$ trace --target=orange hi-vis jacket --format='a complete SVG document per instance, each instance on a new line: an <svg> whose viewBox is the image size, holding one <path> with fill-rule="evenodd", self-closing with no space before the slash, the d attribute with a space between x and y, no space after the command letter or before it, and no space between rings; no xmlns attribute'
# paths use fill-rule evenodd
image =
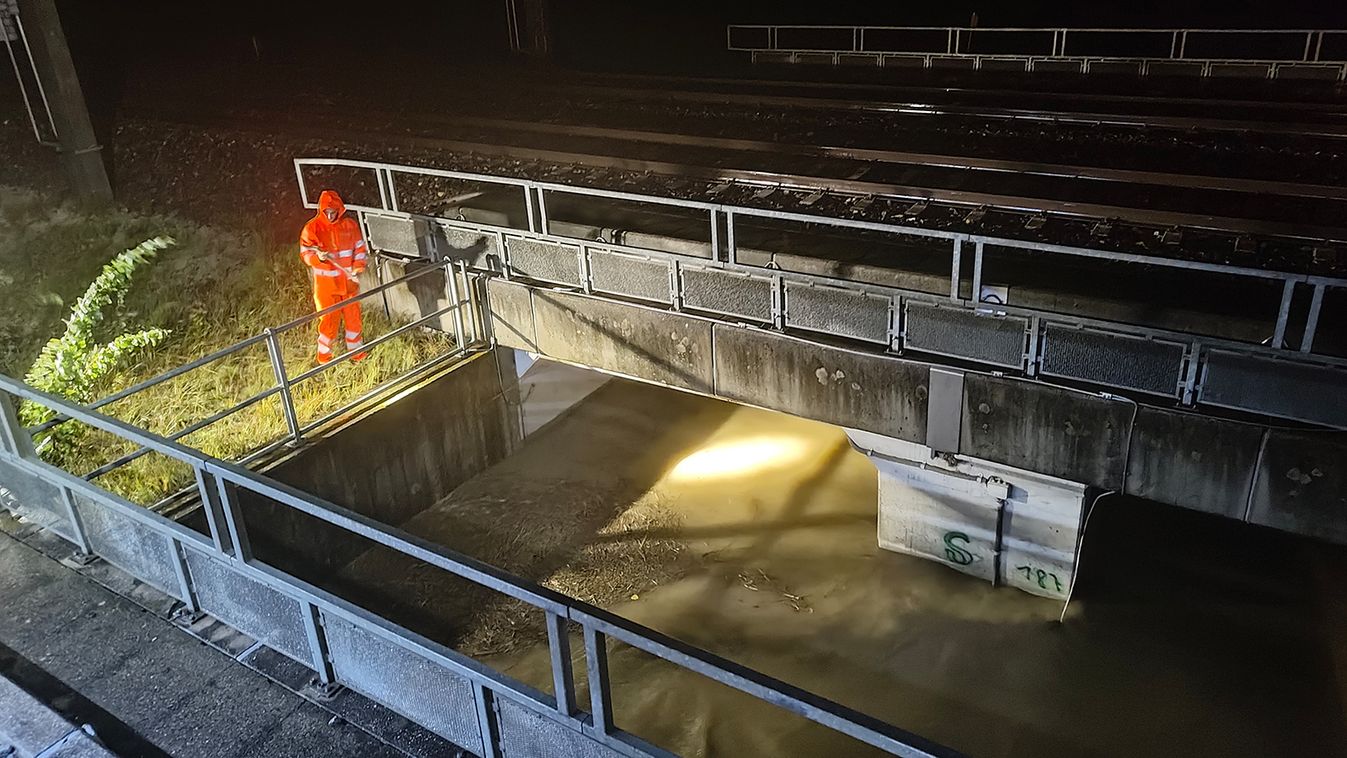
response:
<svg viewBox="0 0 1347 758"><path fill-rule="evenodd" d="M326 189L320 194L318 214L304 225L300 238L300 254L304 263L310 267L313 277L315 309L320 311L358 294L359 282L350 275L359 275L366 268L368 249L356 220L345 215L345 207L337 193ZM348 352L354 353L352 360L363 359L362 320L359 302L353 302L341 308L320 316L318 320L317 359L322 364L333 359L333 344L337 341L341 322L345 324L345 344ZM324 212L330 208L336 212L335 221L329 221Z"/></svg>
<svg viewBox="0 0 1347 758"><path fill-rule="evenodd" d="M368 252L358 222L345 214L345 207L337 192L325 189L320 195L318 213L304 225L300 238L300 252L302 260L313 270L315 302L321 299L329 305L358 293L358 282L353 281L338 267L319 259L318 254L322 252L339 265L358 274L366 267ZM336 222L328 222L324 211L330 208L337 211Z"/></svg>

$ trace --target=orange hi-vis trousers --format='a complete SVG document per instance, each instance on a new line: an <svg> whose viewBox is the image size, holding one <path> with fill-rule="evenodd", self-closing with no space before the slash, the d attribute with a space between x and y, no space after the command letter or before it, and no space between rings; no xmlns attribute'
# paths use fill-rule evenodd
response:
<svg viewBox="0 0 1347 758"><path fill-rule="evenodd" d="M343 307L320 316L318 320L317 359L320 363L325 363L333 358L333 346L340 336L344 336L347 352L359 352L363 345L361 307L360 302L353 302ZM318 311L342 301L345 297L344 293L323 292L315 292L315 306ZM343 319L345 328L344 335L340 334Z"/></svg>

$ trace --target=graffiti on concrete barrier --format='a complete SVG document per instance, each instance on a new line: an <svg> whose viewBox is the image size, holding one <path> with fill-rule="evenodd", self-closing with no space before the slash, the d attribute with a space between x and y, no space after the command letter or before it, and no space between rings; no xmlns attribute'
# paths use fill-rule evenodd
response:
<svg viewBox="0 0 1347 758"><path fill-rule="evenodd" d="M1016 570L1023 572L1026 579L1031 582L1037 581L1038 586L1042 589L1052 589L1058 592L1063 590L1062 584L1056 574L1042 569L1036 569L1027 565L1016 566ZM1048 580L1050 580L1053 586L1049 586Z"/></svg>
<svg viewBox="0 0 1347 758"><path fill-rule="evenodd" d="M945 552L947 560L957 565L965 566L971 564L975 559L975 555L954 543L961 542L966 546L970 541L970 536L961 532L951 531L945 533L944 538Z"/></svg>

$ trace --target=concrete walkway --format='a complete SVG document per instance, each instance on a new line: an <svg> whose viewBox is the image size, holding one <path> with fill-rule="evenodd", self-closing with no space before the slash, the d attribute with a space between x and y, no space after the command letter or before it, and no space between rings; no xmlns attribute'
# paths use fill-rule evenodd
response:
<svg viewBox="0 0 1347 758"><path fill-rule="evenodd" d="M388 710L347 690L321 705L300 695L312 675L308 670L206 616L186 627L169 620L174 601L100 561L84 568L57 560L70 555L69 547L56 538L0 513L0 675L12 680L30 699L54 710L65 723L87 725L113 754L132 756L210 756L220 758L254 756L458 756L461 751ZM24 714L0 709L0 735L19 731Z"/></svg>

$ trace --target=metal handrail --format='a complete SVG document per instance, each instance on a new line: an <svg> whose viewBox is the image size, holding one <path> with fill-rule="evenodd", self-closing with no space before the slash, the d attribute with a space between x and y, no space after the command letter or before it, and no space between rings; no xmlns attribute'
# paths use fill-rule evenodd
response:
<svg viewBox="0 0 1347 758"><path fill-rule="evenodd" d="M1331 66L1337 68L1339 77L1347 76L1347 61L1322 58L1325 37L1347 34L1347 29L1253 29L1050 27L890 26L851 25L730 24L726 26L726 49L732 51L753 53L755 61L759 52L891 55L924 56L946 56L980 59L1010 59L1084 61L1088 71L1088 61L1109 62L1134 61L1143 63L1143 72L1149 62L1172 61L1202 63L1202 75L1209 75L1211 64L1252 64L1269 66L1269 76L1275 77L1283 65ZM1269 57L1244 57L1188 56L1188 40L1223 36L1231 40L1247 35L1304 37L1300 53ZM1102 55L1066 51L1068 39L1079 40L1082 36L1111 34L1139 38L1169 37L1168 54ZM1026 34L1051 35L1050 52L978 53L966 49L976 35L1021 35ZM946 38L944 50L936 49L937 45L915 46L904 49L877 48L866 44L866 32L943 32ZM851 32L851 44L828 47L784 47L779 44L779 31L791 32ZM735 32L767 32L764 44L735 43Z"/></svg>
<svg viewBox="0 0 1347 758"><path fill-rule="evenodd" d="M1347 288L1347 279L1291 273L1226 264L1182 260L1100 249L1068 246L985 235L791 212L678 199L644 194L440 170L371 161L332 159L332 165L349 166L374 171L381 182L395 174L460 176L484 183L496 182L524 188L525 209L531 222L530 229L413 215L388 207L375 208L369 213L400 218L419 218L505 237L524 234L552 237L547 228L544 191L559 191L584 196L678 207L706 215L712 254L709 263L715 266L737 266L736 226L740 218L770 219L923 238L950 245L951 266L949 298L958 301L959 258L971 252L974 260L973 283L981 282L983 252L988 246L1028 250L1066 256L1111 260L1131 264L1176 268L1283 282L1283 291L1276 324L1276 335L1284 334L1290 314L1295 283L1312 286L1316 300L1322 300L1324 288ZM694 263L709 262L705 259L611 243L571 240L588 246ZM1298 348L1282 348L1278 341L1273 353L1292 360L1309 352L1319 311L1315 309L1307 320L1306 338ZM328 166L328 158L302 158L294 160L301 191L305 191L303 168ZM1070 314L1034 312L1044 317L1090 319ZM1128 328L1127 324L1111 323L1112 328ZM532 223L535 217L545 219L542 225ZM1202 338L1202 343L1221 341ZM799 274L800 278L813 279L810 275Z"/></svg>
<svg viewBox="0 0 1347 758"><path fill-rule="evenodd" d="M0 445L0 455L67 493L80 492L100 507L107 507L168 539L174 555L181 556L182 545L215 554L230 567L313 609L330 609L416 655L427 658L536 711L565 722L591 738L630 755L668 755L663 751L616 727L612 720L605 638L609 636L686 669L746 693L860 741L901 756L957 756L955 752L856 711L517 576L466 555L408 533L237 465L36 389L0 373L0 394L35 402L81 422L186 463L194 469L212 538L208 539L157 514L135 506L19 450L8 452ZM237 496L240 488L544 611L551 629L564 629L565 620L581 625L585 636L593 711L586 720L572 701L574 682L564 635L548 634L556 693L550 698L465 656L423 638L272 567L252 555ZM312 624L308 629L314 660L310 663L323 682L332 681L334 676L322 625ZM179 570L180 598L194 607L190 573ZM88 544L77 519L71 519L80 544ZM10 418L0 413L0 426L8 425Z"/></svg>

